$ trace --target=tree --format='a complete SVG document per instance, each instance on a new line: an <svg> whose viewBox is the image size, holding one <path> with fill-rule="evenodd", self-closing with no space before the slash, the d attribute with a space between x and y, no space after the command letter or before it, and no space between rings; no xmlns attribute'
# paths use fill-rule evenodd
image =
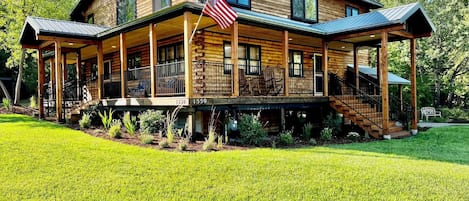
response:
<svg viewBox="0 0 469 201"><path fill-rule="evenodd" d="M27 16L36 16L59 19L67 19L70 10L76 1L64 0L2 0L0 3L0 41L4 41L0 45L0 49L2 49L10 54L10 57L7 62L7 67L12 68L18 68L18 73L15 90L15 97L14 104L18 104L20 99L21 83L23 79L23 68L27 68L31 66L25 65L25 60L29 57L33 57L32 52L27 51L20 46L19 40L23 25Z"/></svg>

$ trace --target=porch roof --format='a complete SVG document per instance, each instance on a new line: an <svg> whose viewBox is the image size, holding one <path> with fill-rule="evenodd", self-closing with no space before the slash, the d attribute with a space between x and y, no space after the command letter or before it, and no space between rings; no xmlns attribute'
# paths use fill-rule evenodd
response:
<svg viewBox="0 0 469 201"><path fill-rule="evenodd" d="M391 85L410 85L410 81L399 76L390 72L388 72L388 84ZM374 78L377 79L377 69L372 67L368 66L359 65L359 72L365 74ZM354 65L353 64L349 64L348 67L349 69L353 69Z"/></svg>

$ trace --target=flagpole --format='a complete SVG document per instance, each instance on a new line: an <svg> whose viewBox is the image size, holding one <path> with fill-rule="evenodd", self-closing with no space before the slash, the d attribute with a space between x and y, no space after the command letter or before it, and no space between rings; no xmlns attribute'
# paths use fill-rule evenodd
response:
<svg viewBox="0 0 469 201"><path fill-rule="evenodd" d="M209 1L206 1L199 17L195 27L193 31L192 32L189 42L190 43L192 43L192 40L196 32L198 27L203 15L205 9L208 2Z"/></svg>

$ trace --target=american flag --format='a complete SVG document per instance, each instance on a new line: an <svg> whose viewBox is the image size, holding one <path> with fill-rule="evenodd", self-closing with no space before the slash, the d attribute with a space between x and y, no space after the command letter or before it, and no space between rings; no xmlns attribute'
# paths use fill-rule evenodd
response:
<svg viewBox="0 0 469 201"><path fill-rule="evenodd" d="M236 13L226 1L227 0L207 0L207 2L204 8L203 13L209 16L223 29L230 27L232 23L233 24L237 17Z"/></svg>

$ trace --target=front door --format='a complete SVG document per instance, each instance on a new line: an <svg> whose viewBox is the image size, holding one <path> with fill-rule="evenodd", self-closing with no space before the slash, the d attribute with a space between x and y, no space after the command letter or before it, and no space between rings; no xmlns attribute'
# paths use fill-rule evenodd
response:
<svg viewBox="0 0 469 201"><path fill-rule="evenodd" d="M322 55L320 54L314 54L313 58L314 64L313 62L314 74L313 84L314 86L314 95L317 96L323 96L323 78L324 74L322 68Z"/></svg>

